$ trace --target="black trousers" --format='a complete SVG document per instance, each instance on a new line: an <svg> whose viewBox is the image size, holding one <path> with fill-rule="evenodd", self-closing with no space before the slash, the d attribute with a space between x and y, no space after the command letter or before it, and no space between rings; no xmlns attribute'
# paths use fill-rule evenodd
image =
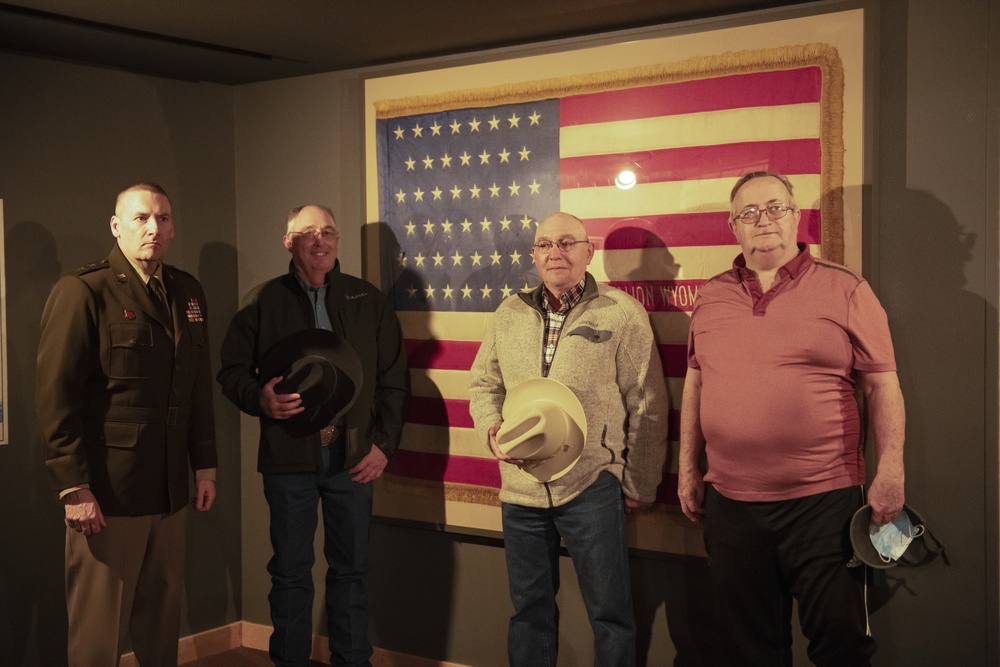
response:
<svg viewBox="0 0 1000 667"><path fill-rule="evenodd" d="M705 539L721 630L726 634L721 645L728 665L773 667L792 665L791 609L793 597L798 603L800 625L808 641L808 656L815 665L843 667L854 665L869 665L876 646L868 631L866 600L866 566L853 564L848 529L852 514L863 504L863 490L859 486L778 502L742 502L728 499L709 485L706 491Z"/></svg>

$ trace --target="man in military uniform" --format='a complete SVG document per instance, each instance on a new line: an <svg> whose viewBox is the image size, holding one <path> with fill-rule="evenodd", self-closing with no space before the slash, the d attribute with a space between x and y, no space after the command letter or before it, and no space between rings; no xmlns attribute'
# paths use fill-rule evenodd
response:
<svg viewBox="0 0 1000 667"><path fill-rule="evenodd" d="M69 666L117 665L128 633L137 659L143 667L176 666L182 588L184 543L191 468L197 476L195 508L206 512L214 502L216 456L206 304L200 283L192 276L162 262L174 233L170 201L161 186L143 182L120 192L110 226L117 242L107 260L85 266L55 284L43 312L37 366L38 427L47 445L47 466L65 510Z"/></svg>

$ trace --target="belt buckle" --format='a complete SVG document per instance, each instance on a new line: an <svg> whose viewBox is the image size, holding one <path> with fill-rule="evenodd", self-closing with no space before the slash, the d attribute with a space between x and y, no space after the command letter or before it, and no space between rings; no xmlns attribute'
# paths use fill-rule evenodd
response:
<svg viewBox="0 0 1000 667"><path fill-rule="evenodd" d="M325 447L328 446L334 442L339 438L339 429L334 425L329 425L319 430L321 445Z"/></svg>

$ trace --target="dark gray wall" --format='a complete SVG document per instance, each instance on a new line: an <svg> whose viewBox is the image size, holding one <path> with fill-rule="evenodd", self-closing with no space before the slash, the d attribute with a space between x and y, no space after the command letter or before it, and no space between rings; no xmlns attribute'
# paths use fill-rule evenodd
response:
<svg viewBox="0 0 1000 667"><path fill-rule="evenodd" d="M34 419L34 375L40 313L49 290L58 277L87 262L106 257L114 242L108 227L118 190L141 179L159 182L171 196L177 231L167 261L195 274L205 284L211 337L219 341L237 303L235 239L236 234L233 111L233 90L220 86L181 83L112 71L0 54L0 196L3 200L6 288L8 391L5 412L11 443L0 448L0 597L0 664L56 667L66 663L66 619L63 580L63 517L44 470L44 454ZM217 506L208 514L193 514L189 529L187 590L190 600L183 612L183 635L217 627L240 618L241 556L239 545L240 489L237 418L220 409L218 424L220 463Z"/></svg>
<svg viewBox="0 0 1000 667"><path fill-rule="evenodd" d="M59 666L65 646L61 519L47 486L33 420L33 378L38 316L47 291L58 275L109 250L112 241L106 227L116 189L138 178L158 179L171 192L179 227L170 261L200 276L208 291L214 340L218 343L241 293L288 265L280 239L286 209L308 201L330 204L345 232L340 254L346 272L361 273L363 76L401 72L405 67L326 75L236 88L180 83L0 54L0 190L5 212L9 382L7 417L13 443L0 451L0 531L9 538L0 552L0 663ZM886 0L818 5L832 10L857 5L867 7L868 87L866 98L865 270L889 313L907 405L907 495L948 547L953 565L884 575L875 582L872 623L882 665L998 664L998 413L997 320L1000 157L1000 0ZM502 665L508 606L503 552L497 541L446 534L422 527L378 524L372 534L373 638L388 649L473 665ZM257 426L217 397L221 463L218 507L193 521L188 584L199 592L186 608L184 632L205 630L239 618L267 625L267 514L254 465ZM631 565L647 664L709 664L717 635L707 604L705 563L700 559L636 554ZM592 663L590 633L570 565L564 558L562 666ZM411 65L416 68L475 62L471 57ZM548 46L517 53L554 51Z"/></svg>

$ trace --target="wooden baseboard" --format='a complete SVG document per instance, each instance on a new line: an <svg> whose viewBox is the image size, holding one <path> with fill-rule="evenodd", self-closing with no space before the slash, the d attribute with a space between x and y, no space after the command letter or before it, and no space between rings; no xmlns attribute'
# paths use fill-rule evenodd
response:
<svg viewBox="0 0 1000 667"><path fill-rule="evenodd" d="M219 628L180 638L178 650L178 664L183 665L196 659L240 647L244 647L267 651L272 628L268 626L240 621ZM457 663L445 662L381 649L376 647L371 662L374 667L466 667ZM313 637L311 658L317 661L329 663L330 655L327 638L317 635ZM139 667L133 653L122 655L120 667Z"/></svg>

